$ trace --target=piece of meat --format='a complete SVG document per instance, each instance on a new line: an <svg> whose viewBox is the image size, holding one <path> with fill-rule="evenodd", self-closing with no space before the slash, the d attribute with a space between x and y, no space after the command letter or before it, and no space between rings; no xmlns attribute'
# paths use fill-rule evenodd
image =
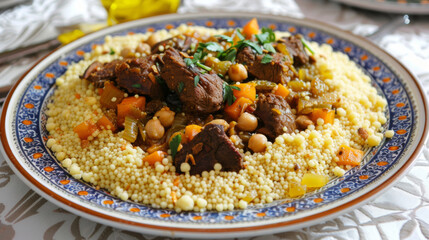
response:
<svg viewBox="0 0 429 240"><path fill-rule="evenodd" d="M157 100L152 100L147 103L145 109L145 110L148 114L152 115L154 114L165 106L163 102L161 100L155 99Z"/></svg>
<svg viewBox="0 0 429 240"><path fill-rule="evenodd" d="M150 55L149 57L142 58L133 58L127 59L120 63L116 65L115 72L116 77L116 82L119 87L126 89L128 93L133 94L149 95L152 99L160 99L163 97L163 93L162 86L158 84L155 78L156 72L155 74L152 66L155 66L155 62Z"/></svg>
<svg viewBox="0 0 429 240"><path fill-rule="evenodd" d="M284 37L278 41L284 43L287 47L290 54L293 58L294 66L298 67L303 65L309 62L310 60L309 56L307 54L301 41L301 37L296 35L294 36Z"/></svg>
<svg viewBox="0 0 429 240"><path fill-rule="evenodd" d="M263 123L263 128L259 129L258 132L265 134L268 138L273 139L278 136L284 133L291 133L295 131L296 127L295 119L295 115L291 112L291 108L284 98L280 96L270 93L266 94L260 94L258 98L257 105L254 115L260 118ZM287 130L283 130L285 126Z"/></svg>
<svg viewBox="0 0 429 240"><path fill-rule="evenodd" d="M197 67L186 66L184 60L177 50L173 48L169 48L165 53L163 60L164 64L161 69L161 75L168 87L170 89L178 94L180 100L183 104L182 110L186 112L206 114L218 111L221 108L223 100L223 80L218 75L207 73L202 74ZM195 79L196 75L198 79L197 85L195 87Z"/></svg>
<svg viewBox="0 0 429 240"><path fill-rule="evenodd" d="M111 62L105 63L103 64L97 61L96 61L89 66L85 71L82 77L82 78L94 83L94 86L98 88L102 88L104 86L104 82L106 81L113 80L116 78L115 71L116 65L122 62L122 60L114 60Z"/></svg>
<svg viewBox="0 0 429 240"><path fill-rule="evenodd" d="M182 163L186 162L191 166L190 173L191 175L200 174L204 171L209 171L213 170L216 163L220 163L222 167L221 171L233 171L237 172L244 167L242 162L243 156L233 144L223 130L223 126L215 124L209 124L187 144L184 144L183 148L177 153L174 159L174 164L176 168L176 172L181 173L180 167Z"/></svg>
<svg viewBox="0 0 429 240"><path fill-rule="evenodd" d="M178 50L184 52L188 52L186 51L190 50L192 43L196 46L198 45L198 40L194 38L183 35L179 35L159 42L152 46L151 50L152 54L160 53L165 51L168 45L168 47L172 47ZM163 46L163 51L160 51L160 46Z"/></svg>
<svg viewBox="0 0 429 240"><path fill-rule="evenodd" d="M262 60L265 54L258 55L257 53L253 51L251 47L247 46L239 51L237 54L236 61L241 64L246 65L248 72L256 78L262 80L267 80L272 82L285 84L296 77L296 73L291 68L292 63L287 60L284 55L280 53L276 53L272 54L272 58L271 62L267 63L261 63Z"/></svg>

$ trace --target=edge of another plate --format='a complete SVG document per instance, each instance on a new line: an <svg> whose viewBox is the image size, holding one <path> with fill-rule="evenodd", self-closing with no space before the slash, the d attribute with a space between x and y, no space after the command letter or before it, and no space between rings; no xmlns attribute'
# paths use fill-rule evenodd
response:
<svg viewBox="0 0 429 240"><path fill-rule="evenodd" d="M428 124L427 120L428 110L427 100L420 84L410 71L397 60L380 48L366 39L317 21L305 19L297 19L280 16L272 16L264 14L228 13L218 14L200 13L184 15L173 14L155 17L122 24L91 34L54 51L35 64L14 86L4 104L1 119L1 124L0 128L2 145L2 152L6 160L17 175L29 186L44 197L69 211L87 218L105 224L134 231L158 235L164 235L200 238L202 233L207 237L213 238L225 237L240 237L266 234L289 230L314 224L321 221L332 218L361 205L380 194L401 178L409 169L421 150L428 136ZM197 18L212 17L226 18L231 16L266 18L278 21L306 24L317 29L351 39L358 40L366 44L366 50L373 50L381 54L399 68L405 75L411 79L414 88L414 92L419 94L418 100L422 100L419 106L423 112L418 113L424 118L421 132L418 133L418 142L413 150L409 150L408 160L395 172L391 176L372 189L345 203L327 208L312 215L297 219L289 220L285 219L273 222L250 224L216 225L196 225L192 227L178 224L174 226L160 225L153 223L144 223L115 217L78 204L66 199L40 183L19 164L19 160L13 153L6 134L6 130L9 117L14 114L8 112L15 91L19 93L23 86L19 84L29 78L36 76L42 67L38 64L45 62L49 63L55 54L60 54L108 33L135 27L144 23L154 23L161 21Z"/></svg>
<svg viewBox="0 0 429 240"><path fill-rule="evenodd" d="M406 14L415 14L422 15L429 14L429 2L424 4L422 3L408 3L407 1L403 2L397 1L398 2L389 1L383 0L385 1L375 0L331 0L333 1L351 6L360 8L370 10L389 13Z"/></svg>

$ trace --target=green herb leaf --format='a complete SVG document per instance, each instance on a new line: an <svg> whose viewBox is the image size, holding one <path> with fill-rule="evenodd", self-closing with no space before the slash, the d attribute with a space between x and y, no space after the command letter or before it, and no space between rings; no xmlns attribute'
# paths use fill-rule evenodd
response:
<svg viewBox="0 0 429 240"><path fill-rule="evenodd" d="M238 29L237 28L236 34L239 38L240 40L244 40L245 38L242 34L240 30Z"/></svg>
<svg viewBox="0 0 429 240"><path fill-rule="evenodd" d="M218 57L221 61L229 61L233 62L235 60L237 52L237 49L235 48L230 48L225 51L219 54Z"/></svg>
<svg viewBox="0 0 429 240"><path fill-rule="evenodd" d="M240 41L234 46L238 49L245 48L243 47L249 46L255 50L258 54L262 54L262 49L257 43L247 40L242 40Z"/></svg>
<svg viewBox="0 0 429 240"><path fill-rule="evenodd" d="M178 93L181 93L183 91L184 87L184 83L183 82L179 82L178 87Z"/></svg>
<svg viewBox="0 0 429 240"><path fill-rule="evenodd" d="M220 78L224 78L224 75L219 73L217 74Z"/></svg>
<svg viewBox="0 0 429 240"><path fill-rule="evenodd" d="M132 87L135 88L141 88L142 85L140 84L133 84Z"/></svg>
<svg viewBox="0 0 429 240"><path fill-rule="evenodd" d="M115 52L111 47L110 49L109 55L110 53L110 55L114 55L115 53Z"/></svg>
<svg viewBox="0 0 429 240"><path fill-rule="evenodd" d="M200 52L199 49L197 49L197 50L193 56L192 62L195 64L197 62L201 59L203 58L203 54L202 49Z"/></svg>
<svg viewBox="0 0 429 240"><path fill-rule="evenodd" d="M270 51L268 52L274 53L276 52L274 48L271 43L265 43L263 46L265 50Z"/></svg>
<svg viewBox="0 0 429 240"><path fill-rule="evenodd" d="M165 80L164 82L164 78L163 80L160 76L155 76L156 82L161 85L166 85Z"/></svg>
<svg viewBox="0 0 429 240"><path fill-rule="evenodd" d="M261 60L262 65L263 64L266 64L271 62L273 58L271 55L267 54L265 54Z"/></svg>
<svg viewBox="0 0 429 240"><path fill-rule="evenodd" d="M230 43L233 43L233 41L232 37L231 37L224 35L214 35L214 37L218 37Z"/></svg>
<svg viewBox="0 0 429 240"><path fill-rule="evenodd" d="M192 68L194 64L192 60L193 59L188 58L185 58L184 61L186 65L187 66L191 66Z"/></svg>
<svg viewBox="0 0 429 240"><path fill-rule="evenodd" d="M303 37L300 38L300 39L305 48L307 48L312 55L314 55L314 52L312 48L311 48Z"/></svg>
<svg viewBox="0 0 429 240"><path fill-rule="evenodd" d="M196 88L200 80L199 77L199 75L196 75L194 78L194 85Z"/></svg>
<svg viewBox="0 0 429 240"><path fill-rule="evenodd" d="M196 65L203 69L207 71L211 71L213 69L205 65L200 63L201 62L196 62Z"/></svg>
<svg viewBox="0 0 429 240"><path fill-rule="evenodd" d="M233 93L233 89L240 91L240 88L236 86L231 86L224 82L224 102L227 102L228 105L232 105L235 102L236 98Z"/></svg>
<svg viewBox="0 0 429 240"><path fill-rule="evenodd" d="M200 43L199 46L207 49L207 50L215 52L219 52L223 51L223 47L217 43L215 42L208 42L206 43Z"/></svg>
<svg viewBox="0 0 429 240"><path fill-rule="evenodd" d="M177 134L177 135L173 137L169 144L171 152L172 157L174 158L178 151L178 148L181 142L182 138L181 134Z"/></svg>

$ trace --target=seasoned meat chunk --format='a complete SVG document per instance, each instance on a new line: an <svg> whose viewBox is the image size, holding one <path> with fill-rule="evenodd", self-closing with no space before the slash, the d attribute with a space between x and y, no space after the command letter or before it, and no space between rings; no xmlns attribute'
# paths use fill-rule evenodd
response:
<svg viewBox="0 0 429 240"><path fill-rule="evenodd" d="M198 40L194 38L183 35L179 35L159 42L152 46L151 50L152 54L163 52L163 51L160 51L160 45L164 48L164 52L167 48L172 47L183 52L187 52L191 47L193 43L196 47L198 44Z"/></svg>
<svg viewBox="0 0 429 240"><path fill-rule="evenodd" d="M155 74L153 68L155 62L150 56L143 58L135 58L127 59L120 63L116 65L115 74L117 77L116 81L118 86L127 90L129 93L134 94L148 95L155 99L159 99L163 97L163 93L162 88L155 79Z"/></svg>
<svg viewBox="0 0 429 240"><path fill-rule="evenodd" d="M238 52L237 55L236 62L244 64L247 68L249 73L258 79L271 81L277 83L287 83L292 79L296 78L296 74L292 69L292 63L287 60L284 55L280 53L276 53L272 54L272 61L268 63L263 63L261 62L265 54L259 55L252 50L252 48L247 46Z"/></svg>
<svg viewBox="0 0 429 240"><path fill-rule="evenodd" d="M296 127L295 119L295 115L291 112L291 108L284 98L274 94L270 93L266 94L260 94L257 103L257 107L254 114L261 119L264 125L261 129L257 130L261 133L265 134L268 138L273 139L279 135L285 133L291 133L295 131ZM283 131L284 127L286 127L286 131Z"/></svg>
<svg viewBox="0 0 429 240"><path fill-rule="evenodd" d="M241 169L243 169L243 165L242 160L243 156L233 144L224 131L223 126L215 124L209 124L187 144L184 144L183 148L177 153L174 159L174 164L176 168L176 172L181 173L180 167L182 163L186 162L191 166L190 173L191 175L200 174L204 171L209 171L213 170L216 163L220 163L222 167L221 171L233 171L237 172Z"/></svg>
<svg viewBox="0 0 429 240"><path fill-rule="evenodd" d="M116 78L115 71L116 65L122 62L121 60L113 60L112 62L104 63L104 64L97 61L93 62L85 71L82 77L80 77L94 83L95 87L100 88L104 87L104 82L109 80L113 80Z"/></svg>
<svg viewBox="0 0 429 240"><path fill-rule="evenodd" d="M183 103L183 110L186 112L201 113L205 114L214 112L219 110L221 107L223 99L223 80L218 76L216 74L202 73L196 68L186 66L184 60L177 50L173 48L169 48L165 53L163 60L164 64L161 70L161 76L167 84L168 88L176 92L179 96L180 101ZM197 82L195 79L197 76Z"/></svg>
<svg viewBox="0 0 429 240"><path fill-rule="evenodd" d="M309 56L307 54L301 41L301 36L300 36L294 35L296 36L291 36L280 39L279 42L285 43L287 47L290 54L293 58L294 66L298 67L303 65L309 62L310 60Z"/></svg>

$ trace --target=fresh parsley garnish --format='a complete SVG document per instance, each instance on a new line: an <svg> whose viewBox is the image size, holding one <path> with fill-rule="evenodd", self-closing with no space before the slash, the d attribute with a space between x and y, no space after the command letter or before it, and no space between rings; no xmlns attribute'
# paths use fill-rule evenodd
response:
<svg viewBox="0 0 429 240"><path fill-rule="evenodd" d="M261 33L255 35L259 43L262 45L266 43L276 42L275 41L275 35L272 29L264 27L264 28L261 29Z"/></svg>
<svg viewBox="0 0 429 240"><path fill-rule="evenodd" d="M194 78L194 85L196 88L200 80L199 77L199 75L196 75Z"/></svg>
<svg viewBox="0 0 429 240"><path fill-rule="evenodd" d="M174 158L177 152L178 152L178 148L181 142L182 138L181 134L177 134L177 135L173 137L169 144L171 152L172 157Z"/></svg>
<svg viewBox="0 0 429 240"><path fill-rule="evenodd" d="M271 43L265 43L263 46L265 50L267 50L269 52L274 53L276 52L274 48Z"/></svg>
<svg viewBox="0 0 429 240"><path fill-rule="evenodd" d="M229 61L233 62L235 60L237 52L237 49L235 48L230 48L225 51L219 54L218 57L221 61Z"/></svg>
<svg viewBox="0 0 429 240"><path fill-rule="evenodd" d="M111 47L110 49L109 55L110 53L110 55L114 55L115 53L115 52Z"/></svg>
<svg viewBox="0 0 429 240"><path fill-rule="evenodd" d="M179 82L178 87L177 91L178 89L178 93L181 93L182 92L184 87L184 83L183 82Z"/></svg>
<svg viewBox="0 0 429 240"><path fill-rule="evenodd" d="M193 67L194 63L193 62L190 58L185 58L184 61L186 65L186 66L190 66Z"/></svg>
<svg viewBox="0 0 429 240"><path fill-rule="evenodd" d="M234 47L236 47L238 49L244 48L244 47L248 46L254 49L258 54L262 54L262 48L256 43L249 40L242 40L238 42Z"/></svg>
<svg viewBox="0 0 429 240"><path fill-rule="evenodd" d="M273 58L271 55L267 54L265 54L261 60L262 65L263 64L266 64L271 62Z"/></svg>
<svg viewBox="0 0 429 240"><path fill-rule="evenodd" d="M165 79L163 79L159 76L155 76L156 82L161 85L165 85L166 84L164 80Z"/></svg>
<svg viewBox="0 0 429 240"><path fill-rule="evenodd" d="M240 40L244 40L245 38L242 34L240 30L238 28L236 31L236 34Z"/></svg>
<svg viewBox="0 0 429 240"><path fill-rule="evenodd" d="M305 48L307 48L312 55L314 55L314 51L313 50L308 44L302 36L300 39Z"/></svg>
<svg viewBox="0 0 429 240"><path fill-rule="evenodd" d="M213 37L218 37L230 43L233 43L233 38L225 35L216 35Z"/></svg>
<svg viewBox="0 0 429 240"><path fill-rule="evenodd" d="M135 88L141 88L142 85L140 84L133 84L132 87Z"/></svg>
<svg viewBox="0 0 429 240"><path fill-rule="evenodd" d="M199 43L199 48L204 48L210 51L216 52L220 52L223 51L223 47L217 43L215 42L208 42L206 43Z"/></svg>
<svg viewBox="0 0 429 240"><path fill-rule="evenodd" d="M224 84L224 103L225 101L228 105L232 105L235 102L236 98L233 93L233 89L240 91L240 88L236 86L232 86L225 83Z"/></svg>

